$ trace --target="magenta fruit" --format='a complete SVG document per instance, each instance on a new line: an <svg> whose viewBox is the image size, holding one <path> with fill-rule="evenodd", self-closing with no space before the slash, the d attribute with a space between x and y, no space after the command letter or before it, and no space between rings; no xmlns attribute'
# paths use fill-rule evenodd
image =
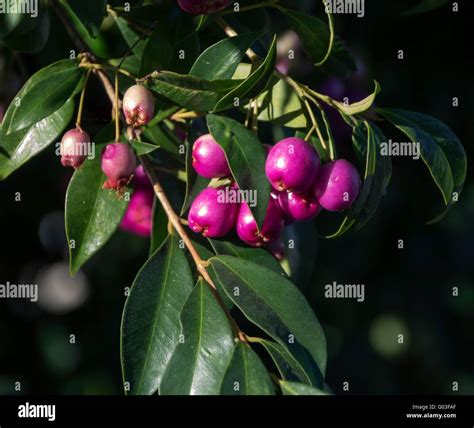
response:
<svg viewBox="0 0 474 428"><path fill-rule="evenodd" d="M267 177L274 188L279 191L286 191L303 192L311 186L316 178L320 167L320 159L318 154L312 146L303 140L295 137L291 137L280 141L271 149L268 155L265 168Z"/></svg>
<svg viewBox="0 0 474 428"><path fill-rule="evenodd" d="M119 190L124 186L129 183L137 166L137 161L133 151L129 145L121 143L113 143L107 145L102 152L101 167L107 178L102 188Z"/></svg>
<svg viewBox="0 0 474 428"><path fill-rule="evenodd" d="M221 178L231 175L231 171L230 171L224 150L222 148L214 139L210 134L205 134L198 138L193 145L192 154L192 163L194 168L198 174L206 178Z"/></svg>
<svg viewBox="0 0 474 428"><path fill-rule="evenodd" d="M195 199L190 208L188 218L188 224L191 230L197 233L201 233L204 237L215 238L223 237L233 229L238 211L238 204L226 202L220 198L225 187L218 188L205 188Z"/></svg>
<svg viewBox="0 0 474 428"><path fill-rule="evenodd" d="M277 200L274 196L270 196L269 203L263 225L259 232L257 224L247 203L242 203L238 214L236 228L239 238L251 246L260 247L266 243L271 242L279 238L284 227L283 214Z"/></svg>
<svg viewBox="0 0 474 428"><path fill-rule="evenodd" d="M278 197L279 202L285 218L285 223L288 224L294 221L304 222L305 221L309 221L315 218L321 212L321 207L314 193L314 187L309 187L311 188L302 193L288 192L281 192Z"/></svg>
<svg viewBox="0 0 474 428"><path fill-rule="evenodd" d="M139 127L145 125L152 119L154 111L154 98L150 91L142 85L133 85L125 93L123 99L123 110L127 124L128 124L134 127Z"/></svg>
<svg viewBox="0 0 474 428"><path fill-rule="evenodd" d="M76 169L82 165L87 156L88 151L88 147L91 141L89 135L85 132L78 128L69 130L65 133L61 141L60 146L61 164L66 167L70 166Z"/></svg>
<svg viewBox="0 0 474 428"><path fill-rule="evenodd" d="M178 0L178 3L184 11L194 15L207 14L221 10L225 8L230 2L230 0Z"/></svg>
<svg viewBox="0 0 474 428"><path fill-rule="evenodd" d="M343 159L340 159L324 165L321 170L315 184L315 193L319 203L325 210L337 212L350 208L356 199L359 193L361 180L357 169L349 162Z"/></svg>

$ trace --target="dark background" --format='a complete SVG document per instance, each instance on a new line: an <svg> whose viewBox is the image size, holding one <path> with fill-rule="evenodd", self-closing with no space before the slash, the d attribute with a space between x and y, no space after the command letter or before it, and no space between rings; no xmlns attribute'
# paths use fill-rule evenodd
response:
<svg viewBox="0 0 474 428"><path fill-rule="evenodd" d="M422 161L399 158L393 161L393 174L388 193L376 215L366 227L357 233L334 240L315 239L309 226L299 230L297 235L298 251L289 255L305 264L296 279L310 301L327 335L329 359L327 381L336 394L474 394L474 318L473 240L474 236L474 181L469 173L460 201L439 224L425 224L439 210L441 198ZM14 394L15 382L21 382L21 393L98 394L122 394L119 354L119 331L124 292L147 257L149 240L119 231L73 281L68 279L66 248L62 219L65 193L70 172L62 168L52 149L44 152L0 184L1 203L0 218L1 232L0 283L39 283L48 297L41 306L12 300L0 302L0 394ZM408 17L401 15L415 1L366 1L366 16L362 19L352 16L336 16L336 30L365 67L356 77L344 82L346 90L363 93L372 90L374 77L383 86L376 105L423 112L437 117L453 129L465 146L470 164L474 134L474 110L472 12L470 1L459 1L461 12L453 13L450 4L429 13ZM7 104L28 75L52 61L65 57L74 46L53 15L48 46L38 55L13 55L0 47L0 100ZM93 131L105 126L109 113L108 102L98 85L87 99L85 123ZM334 281L341 284L363 283L367 289L364 303L324 298L324 286ZM111 56L123 53L123 46L113 44L115 29L106 23L98 49ZM299 57L294 74L318 87L328 87L326 77L316 72L307 74L303 59ZM283 32L283 21L272 14L274 31ZM310 12L316 2L300 1L297 7ZM342 153L351 142L342 135L337 142ZM397 141L398 133L382 124L387 136ZM405 60L396 59L399 49L404 49ZM452 107L452 97L459 97L459 107ZM452 297L452 287L459 287L459 297ZM349 382L350 392L342 391L343 382ZM398 334L404 334L404 344L397 344ZM453 382L459 382L459 391L452 391ZM21 193L21 202L15 202L16 191ZM403 239L404 249L398 249L398 239ZM333 230L322 230L317 221L319 235ZM76 344L70 345L70 335L75 335ZM273 137L264 130L263 140Z"/></svg>

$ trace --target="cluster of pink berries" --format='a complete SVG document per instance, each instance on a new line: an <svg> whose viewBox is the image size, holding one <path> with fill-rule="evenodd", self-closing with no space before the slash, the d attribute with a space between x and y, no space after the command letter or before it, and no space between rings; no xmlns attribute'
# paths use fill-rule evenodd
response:
<svg viewBox="0 0 474 428"><path fill-rule="evenodd" d="M103 187L106 189L113 189L120 191L123 187L129 183L137 166L137 160L134 152L128 144L116 142L107 145L102 152L101 165L103 171L107 177ZM140 85L134 85L128 89L124 95L123 102L123 111L127 124L133 127L139 127L145 125L152 119L154 110L154 98L150 91L146 88ZM86 158L86 151L84 146L91 143L89 135L79 127L77 127L66 132L62 138L60 148L61 160L62 166L70 166L76 169L82 165Z"/></svg>
<svg viewBox="0 0 474 428"><path fill-rule="evenodd" d="M291 137L283 140L272 146L267 147L267 158L265 168L266 175L273 188L262 227L259 229L247 202L237 203L222 199L224 187L207 188L198 195L191 205L188 218L189 227L195 232L202 233L205 237L218 238L228 234L234 227L240 239L251 246L260 247L265 245L276 246L285 225L298 221L308 221L313 219L324 209L337 212L345 210L352 206L358 195L360 187L360 177L356 168L348 161L340 159L321 166L319 155L313 147L302 139ZM231 177L231 172L224 151L211 135L207 134L197 139L193 146L193 166L199 175L208 178L216 178ZM234 183L230 185L231 191L239 192L238 186Z"/></svg>

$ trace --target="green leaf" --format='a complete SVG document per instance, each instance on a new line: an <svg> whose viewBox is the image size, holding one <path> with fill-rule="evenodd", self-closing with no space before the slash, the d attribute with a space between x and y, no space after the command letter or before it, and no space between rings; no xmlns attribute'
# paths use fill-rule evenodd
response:
<svg viewBox="0 0 474 428"><path fill-rule="evenodd" d="M291 128L307 128L308 122L300 99L293 89L282 79L278 78L277 76L273 76L270 81L266 90L258 97L259 113L258 120L270 122Z"/></svg>
<svg viewBox="0 0 474 428"><path fill-rule="evenodd" d="M9 33L0 41L10 49L15 51L32 54L40 52L45 46L49 37L50 27L50 21L48 11L39 7L38 16L34 17L30 15L22 15L18 22L14 17L13 20L13 24L11 20L9 26L5 31Z"/></svg>
<svg viewBox="0 0 474 428"><path fill-rule="evenodd" d="M131 146L133 147L136 152L137 155L140 156L145 155L154 151L158 149L160 147L157 145L148 143L138 140L132 139L130 142Z"/></svg>
<svg viewBox="0 0 474 428"><path fill-rule="evenodd" d="M128 205L127 195L131 196L131 188L125 188L123 197L119 197L114 190L101 189L106 178L101 169L100 162L100 153L105 144L98 144L105 140L112 141L113 137L112 127L108 126L106 130L96 137L96 155L94 159L87 159L81 167L75 172L67 188L65 217L66 221L66 232L70 250L70 274L75 274L85 262L93 256L110 238L118 227Z"/></svg>
<svg viewBox="0 0 474 428"><path fill-rule="evenodd" d="M284 347L277 343L267 340L261 339L257 342L262 345L269 354L283 379L287 381L298 381L310 385L316 385L318 382L312 374L312 367L305 367L304 363L302 364L291 355Z"/></svg>
<svg viewBox="0 0 474 428"><path fill-rule="evenodd" d="M76 0L67 0L67 4L80 21L87 31L90 37L96 38L99 34L101 25L106 13L107 0L96 0L92 1Z"/></svg>
<svg viewBox="0 0 474 428"><path fill-rule="evenodd" d="M205 112L213 110L217 102L224 96L235 88L240 82L237 80L220 80L210 81L187 75L181 75L176 73L163 71L155 73L152 79L146 83L151 89L182 107L192 110Z"/></svg>
<svg viewBox="0 0 474 428"><path fill-rule="evenodd" d="M286 275L278 262L273 255L272 255L266 250L262 248L257 248L251 247L243 243L234 236L232 237L227 236L225 239L208 239L217 255L228 255L238 257L255 263L261 266L263 266L281 275L286 276Z"/></svg>
<svg viewBox="0 0 474 428"><path fill-rule="evenodd" d="M275 67L276 57L276 36L275 36L265 59L256 70L245 79L234 89L225 95L216 105L214 109L216 111L226 110L235 106L235 100L239 100L239 104L243 105L243 100L252 98L257 95L259 95L261 91L265 89L271 76L272 76Z"/></svg>
<svg viewBox="0 0 474 428"><path fill-rule="evenodd" d="M331 33L330 29L325 22L314 16L293 10L284 9L280 7L280 9L286 17L289 25L298 35L302 44L303 48L307 54L316 65L324 60L330 45ZM356 70L356 65L354 60L344 46L341 40L335 35L330 57L324 63L323 69L329 73L344 77Z"/></svg>
<svg viewBox="0 0 474 428"><path fill-rule="evenodd" d="M169 66L173 53L173 46L169 36L171 31L171 29L166 25L159 25L147 39L144 45L141 60L139 76L143 77L153 71L160 69L165 69Z"/></svg>
<svg viewBox="0 0 474 428"><path fill-rule="evenodd" d="M19 24L24 16L19 13L2 13L0 16L0 37L4 37L13 31ZM19 10L22 2L22 0L14 0L9 4L14 4L15 10Z"/></svg>
<svg viewBox="0 0 474 428"><path fill-rule="evenodd" d="M226 316L216 300L210 288L200 279L182 309L181 317L182 333L184 340L177 345L162 381L160 389L160 395L215 395L219 394L226 370L233 355L234 343L234 338Z"/></svg>
<svg viewBox="0 0 474 428"><path fill-rule="evenodd" d="M280 381L280 385L283 395L301 395L305 396L316 395L320 396L329 395L328 393L323 390L313 387L299 383L294 382Z"/></svg>
<svg viewBox="0 0 474 428"><path fill-rule="evenodd" d="M138 273L125 306L123 314L121 332L121 356L124 382L129 382L131 395L150 395L156 392L159 388L167 367L179 342L179 336L181 332L180 314L186 300L192 291L194 283L193 277L184 251L179 248L178 237L170 236L163 244L149 259Z"/></svg>
<svg viewBox="0 0 474 428"><path fill-rule="evenodd" d="M382 198L385 194L391 175L391 157L381 155L381 143L386 142L386 138L378 127L374 124L366 122L362 122L354 129L353 138L353 142L355 149L359 151L361 156L365 158L365 168L364 181L357 199L346 215L337 232L327 237L332 238L338 237L352 229L358 230L364 226L370 219L376 211Z"/></svg>
<svg viewBox="0 0 474 428"><path fill-rule="evenodd" d="M168 218L161 204L155 196L153 205L152 222L152 227L150 244L150 248L149 255L153 254L162 244L168 236Z"/></svg>
<svg viewBox="0 0 474 428"><path fill-rule="evenodd" d="M61 60L50 65L36 72L25 84L16 96L6 112L2 126L2 131L4 135L8 135L31 126L57 111L80 89L85 70L79 67L77 61L71 60Z"/></svg>
<svg viewBox="0 0 474 428"><path fill-rule="evenodd" d="M150 141L151 143L144 142L147 144L152 145L174 155L181 157L178 146L174 143L175 135L171 135L165 127L160 123L154 125L145 127L144 129L143 136L146 140ZM141 150L146 149L142 145Z"/></svg>
<svg viewBox="0 0 474 428"><path fill-rule="evenodd" d="M256 207L250 207L258 225L262 225L266 214L270 192L270 184L265 174L265 167L266 155L263 146L254 133L253 133L235 120L215 115L209 114L207 117L207 123L209 131L215 140L221 145L225 152L233 176L241 190L245 190L256 191Z"/></svg>
<svg viewBox="0 0 474 428"><path fill-rule="evenodd" d="M344 114L349 115L354 115L362 113L366 111L371 108L374 102L377 95L381 90L381 88L378 82L374 80L375 84L375 88L373 93L364 99L355 103L347 105L339 101L335 101L335 103Z"/></svg>
<svg viewBox="0 0 474 428"><path fill-rule="evenodd" d="M0 129L0 181L6 178L17 169L43 150L53 142L57 140L71 120L74 112L74 102L70 98L66 103L53 113L28 128L6 135Z"/></svg>
<svg viewBox="0 0 474 428"><path fill-rule="evenodd" d="M449 208L453 203L453 192L460 193L464 184L467 168L466 154L462 145L458 138L448 127L438 120L430 116L414 112L397 109L378 109L377 112L383 116L410 138L411 142L419 143L421 156L443 196L445 205Z"/></svg>
<svg viewBox="0 0 474 428"><path fill-rule="evenodd" d="M237 67L247 51L260 36L260 33L248 33L224 39L209 47L201 54L192 67L189 74L200 78L210 80L227 79L231 79Z"/></svg>
<svg viewBox="0 0 474 428"><path fill-rule="evenodd" d="M217 256L210 259L211 268L218 282L227 295L249 320L259 327L282 346L298 361L306 367L313 369L311 375L318 386L323 385L323 377L325 372L327 356L326 351L326 341L322 329L311 308L301 293L291 282L275 272L251 262L230 256Z"/></svg>
<svg viewBox="0 0 474 428"><path fill-rule="evenodd" d="M242 343L238 343L235 347L230 363L226 371L220 392L221 395L274 395L274 388L271 380L266 368L256 353L248 346Z"/></svg>

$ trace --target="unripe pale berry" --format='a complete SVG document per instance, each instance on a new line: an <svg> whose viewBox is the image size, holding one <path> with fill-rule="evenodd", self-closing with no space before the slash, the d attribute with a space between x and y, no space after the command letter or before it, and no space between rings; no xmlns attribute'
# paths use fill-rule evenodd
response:
<svg viewBox="0 0 474 428"><path fill-rule="evenodd" d="M122 143L113 143L107 145L102 152L101 167L107 178L106 182L104 183L103 188L120 190L124 186L130 182L133 173L137 165L136 157L133 151L129 145Z"/></svg>
<svg viewBox="0 0 474 428"><path fill-rule="evenodd" d="M225 153L221 146L220 146L209 133L198 138L193 145L192 154L192 163L194 168L198 174L206 178L220 178L230 176L231 172L229 168Z"/></svg>
<svg viewBox="0 0 474 428"><path fill-rule="evenodd" d="M188 225L194 232L199 233L206 237L213 238L218 238L224 236L231 231L234 226L238 210L238 204L224 201L221 197L224 187L206 188L195 198L190 208L188 216Z"/></svg>
<svg viewBox="0 0 474 428"><path fill-rule="evenodd" d="M321 207L315 195L313 186L303 193L287 192L281 192L278 197L280 205L284 214L286 225L294 221L301 221L299 222L309 221L315 218L321 212Z"/></svg>
<svg viewBox="0 0 474 428"><path fill-rule="evenodd" d="M145 87L141 85L133 85L125 93L123 99L123 110L127 124L128 124L134 127L139 127L145 125L152 119L154 111L154 98L150 91Z"/></svg>
<svg viewBox="0 0 474 428"><path fill-rule="evenodd" d="M354 165L344 159L340 159L324 165L321 170L315 184L315 193L319 203L325 210L338 212L350 208L356 199L359 193L361 180L358 172Z"/></svg>
<svg viewBox="0 0 474 428"><path fill-rule="evenodd" d="M70 166L76 169L82 165L87 156L88 150L88 146L90 143L90 136L85 132L76 127L66 132L62 138L60 145L61 164L66 167Z"/></svg>
<svg viewBox="0 0 474 428"><path fill-rule="evenodd" d="M280 141L271 149L266 161L265 169L267 177L274 188L279 191L290 190L288 191L302 192L309 188L314 182L320 169L320 159L318 154L314 148L304 140L295 137L291 137Z"/></svg>
<svg viewBox="0 0 474 428"><path fill-rule="evenodd" d="M247 203L242 203L237 218L236 228L238 236L241 240L252 246L259 247L263 246L264 244L278 239L280 236L284 226L283 215L280 207L276 198L271 195L263 225L260 231L258 230L258 226Z"/></svg>
<svg viewBox="0 0 474 428"><path fill-rule="evenodd" d="M183 10L191 14L198 15L203 14L207 14L221 10L225 8L230 2L230 0L178 0L178 3Z"/></svg>

